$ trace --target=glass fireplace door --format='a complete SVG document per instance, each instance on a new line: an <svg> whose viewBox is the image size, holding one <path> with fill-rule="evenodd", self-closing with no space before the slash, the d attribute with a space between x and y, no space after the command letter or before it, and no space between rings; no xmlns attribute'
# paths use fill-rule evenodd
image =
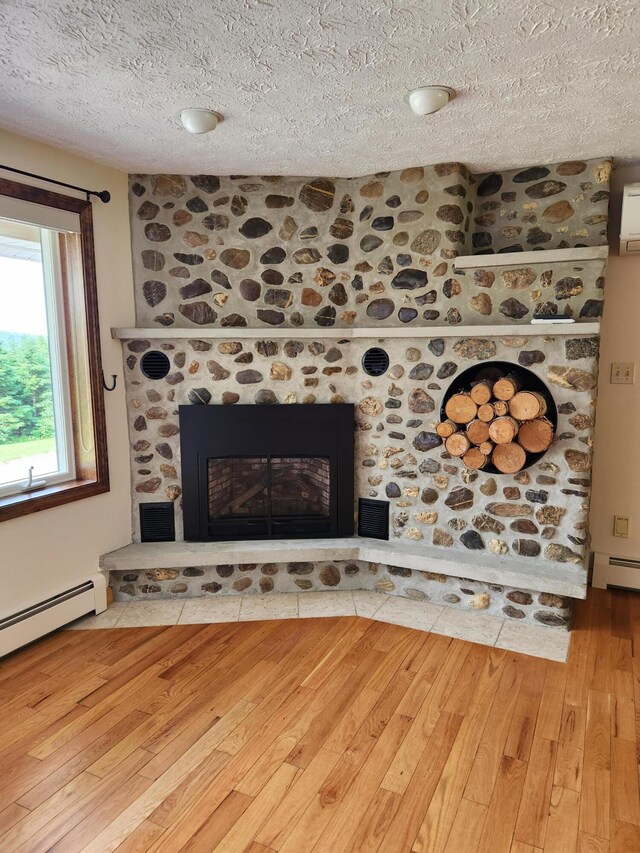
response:
<svg viewBox="0 0 640 853"><path fill-rule="evenodd" d="M206 468L208 529L213 538L262 538L266 536L328 535L331 525L330 515L331 499L330 462L329 457L295 456L249 456L208 458Z"/></svg>
<svg viewBox="0 0 640 853"><path fill-rule="evenodd" d="M208 510L209 526L215 528L217 532L231 536L246 532L246 536L257 535L268 535L269 497L269 461L267 457L242 457L209 458L207 464Z"/></svg>
<svg viewBox="0 0 640 853"><path fill-rule="evenodd" d="M280 456L271 458L270 471L271 477L270 490L272 531L275 535L296 534L322 534L328 532L330 521L330 468L329 459L325 457L296 456Z"/></svg>

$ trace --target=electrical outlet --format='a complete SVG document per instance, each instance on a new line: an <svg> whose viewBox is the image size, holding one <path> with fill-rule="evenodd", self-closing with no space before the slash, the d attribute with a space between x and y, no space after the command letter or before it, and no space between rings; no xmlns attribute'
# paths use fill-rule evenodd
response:
<svg viewBox="0 0 640 853"><path fill-rule="evenodd" d="M611 384L634 384L635 378L635 363L611 363L611 376L610 380Z"/></svg>
<svg viewBox="0 0 640 853"><path fill-rule="evenodd" d="M614 518L614 528L613 535L618 537L627 538L629 537L629 517L625 516L615 515Z"/></svg>

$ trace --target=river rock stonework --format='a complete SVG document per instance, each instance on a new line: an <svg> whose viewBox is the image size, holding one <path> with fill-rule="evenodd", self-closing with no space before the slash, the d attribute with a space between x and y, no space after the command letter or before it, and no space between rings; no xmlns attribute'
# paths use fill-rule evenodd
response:
<svg viewBox="0 0 640 853"><path fill-rule="evenodd" d="M330 590L369 590L400 596L413 600L496 616L524 623L566 629L570 625L572 605L571 599L547 593L518 589L466 579L448 577L435 572L423 572L362 561L312 563L301 562L221 565L175 569L153 569L145 571L111 571L111 579L115 599L119 601L224 597L232 595L253 595Z"/></svg>
<svg viewBox="0 0 640 853"><path fill-rule="evenodd" d="M142 328L190 329L190 338L140 338L123 342L133 481L133 539L139 540L138 503L169 500L175 503L177 540L182 539L179 405L354 403L356 414L356 495L390 501L390 539L424 549L426 566L440 554L506 558L523 568L577 566L586 576L590 482L599 338L581 333L579 322L599 319L603 308L604 261L543 264L522 262L491 268L482 257L489 253L606 245L610 159L555 164L486 175L471 175L463 164L449 163L354 179L133 175L130 182L137 325ZM188 597L331 589L369 589L552 627L567 627L572 602L545 591L497 586L440 574L365 563L291 563L113 573L118 598ZM545 382L558 407L557 437L547 454L529 468L511 476L470 470L446 453L434 428L446 389L464 369L491 360L512 362L531 370ZM571 335L483 335L483 326L529 324L533 318L568 316L578 321ZM161 348L172 362L167 378L155 381L144 377L139 364L143 352ZM372 345L385 348L390 358L387 374L373 379L362 368L362 356ZM380 330L369 339L344 340L342 329L359 326ZM456 256L477 254L477 267L456 272ZM430 337L397 337L399 327L430 328ZM453 337L441 335L440 328L477 327ZM224 329L225 339L206 339L207 328ZM313 338L295 337L300 327L318 332ZM255 338L238 337L240 328L255 330ZM287 330L288 338L269 337L272 329Z"/></svg>
<svg viewBox="0 0 640 853"><path fill-rule="evenodd" d="M529 322L533 315L563 314L590 318L600 316L602 263L552 270L516 266L511 277L481 269L463 276L455 271L454 260L458 255L500 251L605 244L610 162L606 159L474 177L459 163L413 168L361 178L238 177L131 175L130 193L137 322L141 327L264 327L344 328L357 325L412 326Z"/></svg>
<svg viewBox="0 0 640 853"><path fill-rule="evenodd" d="M598 339L580 336L577 328L575 336L405 339L387 338L375 342L390 354L388 373L375 379L364 372L361 359L371 343L365 340L269 340L165 340L160 344L175 368L165 380L149 380L142 374L138 355L151 341L129 341L124 347L130 428L134 494L134 538L138 539L138 501L175 499L177 537L182 538L178 405L205 402L211 405L242 403L271 404L354 402L356 409L356 495L390 500L391 537L449 550L480 551L527 560L586 563L587 529ZM545 381L558 407L557 439L542 459L516 475L499 475L465 469L460 459L449 457L434 430L445 390L465 368L493 359L524 365Z"/></svg>
<svg viewBox="0 0 640 853"><path fill-rule="evenodd" d="M606 245L610 178L612 167L611 159L584 161L566 161L562 163L473 176L471 191L475 198L475 204L469 254L491 252L524 251Z"/></svg>

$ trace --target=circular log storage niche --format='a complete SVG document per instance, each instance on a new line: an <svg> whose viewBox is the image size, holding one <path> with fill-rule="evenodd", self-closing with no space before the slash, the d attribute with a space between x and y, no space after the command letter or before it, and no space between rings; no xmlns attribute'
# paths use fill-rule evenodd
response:
<svg viewBox="0 0 640 853"><path fill-rule="evenodd" d="M557 411L553 396L543 381L531 371L509 362L493 361L467 369L457 376L445 393L440 414L441 420L435 428L451 456L461 458L467 468L478 469L491 473L512 474L529 467L542 458L551 445L557 428Z"/></svg>

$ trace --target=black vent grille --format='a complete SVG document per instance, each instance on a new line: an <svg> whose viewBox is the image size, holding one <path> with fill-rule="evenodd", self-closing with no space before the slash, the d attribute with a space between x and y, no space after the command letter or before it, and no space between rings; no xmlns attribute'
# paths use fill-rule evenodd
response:
<svg viewBox="0 0 640 853"><path fill-rule="evenodd" d="M147 378L157 380L166 377L170 369L170 363L168 358L164 352L151 350L143 355L140 362L141 371Z"/></svg>
<svg viewBox="0 0 640 853"><path fill-rule="evenodd" d="M358 535L365 537L388 540L389 538L389 502L378 500L360 498L358 502Z"/></svg>
<svg viewBox="0 0 640 853"><path fill-rule="evenodd" d="M387 370L389 366L389 357L385 349L374 347L367 350L364 355L362 361L362 365L364 370L368 375L376 377L383 375Z"/></svg>
<svg viewBox="0 0 640 853"><path fill-rule="evenodd" d="M166 542L175 540L174 502L147 502L139 504L141 542Z"/></svg>

